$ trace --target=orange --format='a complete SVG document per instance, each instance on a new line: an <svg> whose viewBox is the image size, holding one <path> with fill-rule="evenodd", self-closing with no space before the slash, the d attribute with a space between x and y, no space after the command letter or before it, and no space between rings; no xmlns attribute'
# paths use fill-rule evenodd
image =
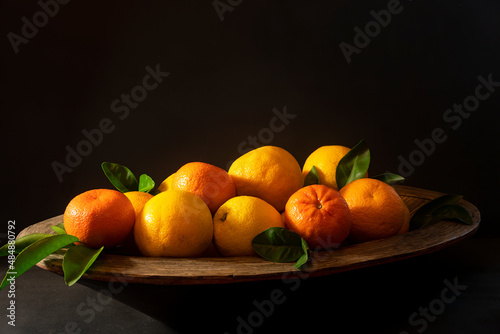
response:
<svg viewBox="0 0 500 334"><path fill-rule="evenodd" d="M261 199L251 196L236 196L224 203L218 210L214 216L213 220L214 226L214 244L216 248L222 256L253 256L257 255L252 246L252 239L262 232L271 227L284 227L284 223L280 214L273 206Z"/></svg>
<svg viewBox="0 0 500 334"><path fill-rule="evenodd" d="M119 191L107 189L95 189L84 192L72 199L67 206L63 216L64 226L67 233L76 236L85 245L91 248L99 248L103 246L108 248L120 245L126 238L133 227L135 219L135 213L133 205L127 197Z"/></svg>
<svg viewBox="0 0 500 334"><path fill-rule="evenodd" d="M340 194L344 197L350 209L352 217L352 225L349 240L353 242L363 242L378 239L385 238L399 233L409 216L406 212L407 208L399 195L392 186L378 180L366 178L362 178L349 183L340 190Z"/></svg>
<svg viewBox="0 0 500 334"><path fill-rule="evenodd" d="M286 228L290 229L300 235L307 243L310 248L314 249L337 248L346 239L349 234L352 220L349 208L343 197L335 189L322 185L311 185L300 189L291 196L287 202L284 215Z"/></svg>
<svg viewBox="0 0 500 334"><path fill-rule="evenodd" d="M134 209L136 216L139 214L146 202L153 198L153 195L148 193L137 191L132 191L124 193L131 202L134 208Z"/></svg>
<svg viewBox="0 0 500 334"><path fill-rule="evenodd" d="M193 193L185 191L171 189L155 196L146 203L138 216L134 226L134 236L137 247L142 255L147 256L184 257L199 257L210 247L213 237L213 225L212 216L208 207L202 199Z"/></svg>
<svg viewBox="0 0 500 334"><path fill-rule="evenodd" d="M315 166L317 170L320 182L320 183L336 190L339 190L336 181L336 173L337 167L340 161L351 149L347 147L338 145L331 145L327 146L323 146L317 149L309 155L304 164L302 171L304 177L309 173L313 166ZM366 173L365 178L369 175Z"/></svg>
<svg viewBox="0 0 500 334"><path fill-rule="evenodd" d="M277 210L281 212L285 209L285 205L289 197L296 191L303 186L303 178L300 166L297 161L289 152L282 148L273 146L264 146L253 150L241 156L233 162L228 171L229 175L233 178L236 188L236 194L240 196L244 195L257 197L262 199L272 205Z"/></svg>
<svg viewBox="0 0 500 334"><path fill-rule="evenodd" d="M174 189L188 191L197 195L209 206L212 216L221 205L229 199L235 196L235 186L233 181L226 171L216 166L207 163L199 162L193 162L183 165L172 177L169 189Z"/></svg>
<svg viewBox="0 0 500 334"><path fill-rule="evenodd" d="M401 228L398 234L402 234L408 232L411 218L409 210L407 206L405 204L404 208L405 218Z"/></svg>

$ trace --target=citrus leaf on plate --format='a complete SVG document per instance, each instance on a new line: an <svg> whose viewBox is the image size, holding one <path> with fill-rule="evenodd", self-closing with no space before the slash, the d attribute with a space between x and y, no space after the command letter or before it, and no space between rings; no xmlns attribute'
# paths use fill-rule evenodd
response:
<svg viewBox="0 0 500 334"><path fill-rule="evenodd" d="M413 230L426 226L430 225L441 220L455 217L446 217L444 213L447 211L441 208L455 204L463 197L460 195L447 194L434 199L420 207L415 213L412 218L410 224L410 229ZM440 215L440 210L443 210Z"/></svg>
<svg viewBox="0 0 500 334"><path fill-rule="evenodd" d="M296 269L300 269L303 265L307 263L309 259L309 251L307 243L304 239L300 239L302 240L302 247L304 252L301 256L297 261L294 266Z"/></svg>
<svg viewBox="0 0 500 334"><path fill-rule="evenodd" d="M336 170L336 180L337 186L339 190L344 186L351 182L361 178L365 175L368 170L370 162L370 152L365 140L363 139L357 144L340 160Z"/></svg>
<svg viewBox="0 0 500 334"><path fill-rule="evenodd" d="M315 184L320 184L320 181L317 169L314 165L309 172L305 177L303 187Z"/></svg>
<svg viewBox="0 0 500 334"><path fill-rule="evenodd" d="M79 240L74 236L66 234L62 234L60 235L52 235L49 237L44 238L37 241L28 246L21 251L16 258L14 264L10 266L0 286L0 290L9 284L10 281L15 279L49 255L63 247Z"/></svg>
<svg viewBox="0 0 500 334"><path fill-rule="evenodd" d="M442 206L434 211L433 214L434 217L438 217L442 220L456 220L467 225L473 225L472 218L467 210L463 207L457 204L450 204Z"/></svg>
<svg viewBox="0 0 500 334"><path fill-rule="evenodd" d="M64 273L64 279L66 284L70 286L76 283L94 262L102 251L104 247L98 249L94 249L87 247L83 245L77 245L68 249L64 256L62 265Z"/></svg>
<svg viewBox="0 0 500 334"><path fill-rule="evenodd" d="M405 178L397 174L389 173L386 173L382 174L371 177L370 178L379 180L386 183L390 185L393 185L400 182L404 182L405 180Z"/></svg>
<svg viewBox="0 0 500 334"><path fill-rule="evenodd" d="M138 182L134 174L126 167L116 163L104 162L101 165L103 171L107 177L113 185L117 189L121 192L136 191L138 190Z"/></svg>
<svg viewBox="0 0 500 334"><path fill-rule="evenodd" d="M296 233L287 229L279 227L273 227L267 229L255 237L252 241L252 247L260 256L267 260L275 262L292 262L300 259L304 264L307 260L307 245L303 239ZM305 253L306 259L302 259Z"/></svg>
<svg viewBox="0 0 500 334"><path fill-rule="evenodd" d="M0 250L0 256L5 256L11 254L17 254L19 253L25 248L37 241L45 238L53 236L53 234L38 233L34 233L19 238L15 240L14 244L14 248L15 247L13 252L8 249L9 244L8 243L1 247Z"/></svg>

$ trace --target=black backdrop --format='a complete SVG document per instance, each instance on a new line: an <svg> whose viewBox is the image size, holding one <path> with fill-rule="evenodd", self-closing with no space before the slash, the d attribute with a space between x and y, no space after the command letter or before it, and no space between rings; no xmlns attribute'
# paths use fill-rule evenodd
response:
<svg viewBox="0 0 500 334"><path fill-rule="evenodd" d="M55 6L55 2L3 2L1 11L3 68L1 97L2 115L2 219L5 233L8 219L16 219L18 229L62 213L70 198L88 189L110 186L100 168L101 161L124 163L138 174L147 172L158 184L183 164L192 161L204 161L226 168L246 147L268 144L287 148L301 164L316 147L332 144L351 146L366 138L372 153L371 175L390 171L407 175L406 185L462 195L480 208L483 223L476 237L498 235L500 231L495 195L500 184L498 173L498 112L500 89L499 42L500 3L493 1L317 1L223 1L125 3L121 2L73 1ZM66 162L68 149L82 152L83 157ZM86 146L84 132L94 133L94 144ZM276 114L287 115L284 126L273 120ZM144 77L155 70L162 72L156 85L153 77ZM104 124L108 131L100 136L93 130ZM54 164L66 170L58 179ZM461 114L452 109L467 102ZM40 14L43 6L52 15ZM416 142L425 143L423 150ZM408 161L404 169L400 161Z"/></svg>

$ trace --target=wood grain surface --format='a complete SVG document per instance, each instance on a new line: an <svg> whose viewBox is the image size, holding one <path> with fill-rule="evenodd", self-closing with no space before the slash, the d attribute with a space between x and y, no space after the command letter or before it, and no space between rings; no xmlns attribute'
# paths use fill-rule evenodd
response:
<svg viewBox="0 0 500 334"><path fill-rule="evenodd" d="M395 261L433 252L453 244L471 235L479 228L480 214L477 207L462 199L460 204L466 208L471 215L474 222L471 226L451 221L441 221L431 226L388 238L353 245L343 246L335 250L327 250L311 253L312 261L301 271L296 270L293 263L275 263L256 257L241 257L225 258L221 257L205 258L168 258L116 255L103 252L82 278L103 281L123 280L134 283L165 285L184 284L213 284L275 279L285 279L302 275L315 276L326 275ZM421 206L443 193L405 186L395 186L412 214ZM60 224L64 218L60 215L30 226L23 230L18 237L33 233L54 233L50 226ZM62 275L62 262L64 249L41 260L36 266Z"/></svg>

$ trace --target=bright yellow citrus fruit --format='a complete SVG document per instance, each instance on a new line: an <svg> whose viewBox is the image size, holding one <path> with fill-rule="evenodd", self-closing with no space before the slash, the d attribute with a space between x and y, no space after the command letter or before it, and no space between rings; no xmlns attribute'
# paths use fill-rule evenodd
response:
<svg viewBox="0 0 500 334"><path fill-rule="evenodd" d="M238 196L230 199L221 206L214 216L214 245L222 256L253 256L257 254L252 247L252 239L262 232L271 227L284 227L284 222L279 212L270 204L259 198L251 196Z"/></svg>
<svg viewBox="0 0 500 334"><path fill-rule="evenodd" d="M146 202L153 198L153 195L148 193L137 191L130 191L123 194L130 200L132 204L137 218L137 216L140 212L144 206Z"/></svg>
<svg viewBox="0 0 500 334"><path fill-rule="evenodd" d="M198 257L210 246L213 236L213 225L212 216L206 203L198 196L190 192L170 189L155 196L146 203L136 221L134 228L135 241L140 252L145 256L186 257Z"/></svg>
<svg viewBox="0 0 500 334"><path fill-rule="evenodd" d="M309 173L313 166L317 168L320 184L325 185L338 191L336 180L336 170L339 162L351 149L347 147L338 145L321 146L310 154L304 164L302 171L304 178Z"/></svg>
<svg viewBox="0 0 500 334"><path fill-rule="evenodd" d="M241 156L233 162L228 171L229 175L233 178L236 188L236 195L240 196L244 195L257 197L262 199L273 206L277 211L282 212L289 197L296 191L303 186L303 176L299 165L295 158L287 151L283 148L272 146L264 146L253 150Z"/></svg>
<svg viewBox="0 0 500 334"><path fill-rule="evenodd" d="M406 220L408 220L407 208L399 195L393 187L379 180L367 178L363 178L354 181L343 187L339 192L343 196L349 207L352 218L352 222L351 229L348 240L354 242L363 242L387 237L398 234L401 231Z"/></svg>
<svg viewBox="0 0 500 334"><path fill-rule="evenodd" d="M162 192L166 191L171 188L172 179L175 174L176 173L174 173L169 176L162 182L158 188L159 191Z"/></svg>

